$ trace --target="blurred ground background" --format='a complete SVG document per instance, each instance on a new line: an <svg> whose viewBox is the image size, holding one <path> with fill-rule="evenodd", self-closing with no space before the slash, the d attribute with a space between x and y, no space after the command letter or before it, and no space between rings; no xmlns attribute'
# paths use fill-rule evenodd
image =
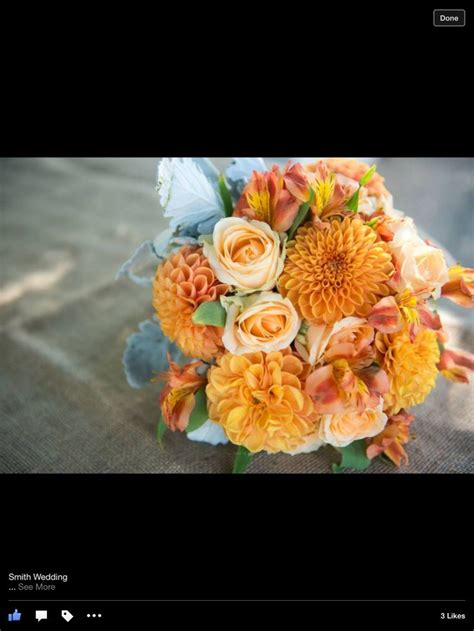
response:
<svg viewBox="0 0 474 631"><path fill-rule="evenodd" d="M141 391L129 388L122 371L121 358L126 338L135 331L139 322L153 315L147 291L124 280L113 282L118 267L143 240L155 237L165 225L154 188L158 158L47 158L39 159L1 159L0 168L0 472L230 472L235 448L231 445L215 447L190 442L182 435L168 433L163 451L155 445L155 430L158 413L153 385ZM379 161L379 169L395 199L395 206L415 218L416 223L466 266L474 267L474 159L406 159L396 158ZM474 407L472 386L452 385L439 378L436 391L415 411L417 439L409 446L410 462L402 471L417 472L474 472ZM317 453L298 456L256 456L249 470L256 472L328 472L335 453L326 448ZM443 300L453 344L474 352L472 311L461 310ZM370 471L391 473L392 469L378 463ZM223 170L230 159L216 158L215 164Z"/></svg>

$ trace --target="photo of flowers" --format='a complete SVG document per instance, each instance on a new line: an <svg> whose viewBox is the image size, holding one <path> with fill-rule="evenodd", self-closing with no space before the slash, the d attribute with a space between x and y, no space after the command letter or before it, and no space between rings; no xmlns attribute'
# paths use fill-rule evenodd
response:
<svg viewBox="0 0 474 631"><path fill-rule="evenodd" d="M451 258L440 245L420 233L414 219L400 209L376 164L346 157L308 160L289 159L283 164L272 164L260 158L237 158L222 172L207 158L163 158L158 164L156 190L169 228L140 245L117 273L149 289L153 314L127 341L122 363L129 383L134 388L150 384L158 409L156 431L157 449L165 449L170 432L197 443L234 446L233 472L246 472L257 453L273 460L285 455L310 454L316 460L321 449L332 451L332 472L368 470L374 461L402 469L409 459L410 443L415 439L416 407L423 403L435 387L438 377L465 385L474 366L474 356L466 349L453 347L438 308L446 300L468 309L474 307L474 270ZM151 261L152 276L140 275L140 270Z"/></svg>
<svg viewBox="0 0 474 631"><path fill-rule="evenodd" d="M314 157L16 157L0 159L1 222L0 253L0 473L260 474L399 475L418 473L474 473L474 249L474 158Z"/></svg>

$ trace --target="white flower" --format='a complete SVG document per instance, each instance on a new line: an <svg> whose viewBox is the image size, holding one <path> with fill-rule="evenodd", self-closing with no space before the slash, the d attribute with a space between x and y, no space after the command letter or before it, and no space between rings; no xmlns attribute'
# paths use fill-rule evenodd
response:
<svg viewBox="0 0 474 631"><path fill-rule="evenodd" d="M246 182L249 180L254 170L260 172L266 171L267 168L262 158L234 158L232 164L226 169L226 174L229 179L235 182L242 180Z"/></svg>
<svg viewBox="0 0 474 631"><path fill-rule="evenodd" d="M200 442L204 442L212 445L225 444L229 442L223 430L222 426L208 419L195 431L187 433L187 438L193 441Z"/></svg>
<svg viewBox="0 0 474 631"><path fill-rule="evenodd" d="M360 413L354 409L349 409L337 414L327 415L323 415L320 422L319 431L319 437L322 441L335 447L345 447L354 441L364 438L372 437L380 433L384 428L388 419L387 415L383 411L383 399L381 396L377 408L369 408Z"/></svg>
<svg viewBox="0 0 474 631"><path fill-rule="evenodd" d="M203 235L200 240L203 244L203 251L217 277L221 282L232 285L241 293L245 294L257 291L265 291L273 288L283 269L285 253L285 236L282 243L279 234L271 229L268 223L235 217L229 217L219 220L216 224L212 235Z"/></svg>
<svg viewBox="0 0 474 631"><path fill-rule="evenodd" d="M170 225L173 229L179 226L195 225L211 219L224 216L222 199L209 180L204 174L200 166L191 158L162 158L158 168L158 183L157 188L159 192L161 204L165 210L164 216L171 219Z"/></svg>
<svg viewBox="0 0 474 631"><path fill-rule="evenodd" d="M390 222L389 226L394 232L394 239L387 244L395 259L399 272L400 279L395 281L397 291L409 289L412 293L416 293L420 298L439 298L442 286L449 281L448 268L442 250L427 244L418 234L412 218L407 217Z"/></svg>
<svg viewBox="0 0 474 631"><path fill-rule="evenodd" d="M281 350L290 346L298 332L300 325L300 320L294 307L290 300L276 293L268 291L254 294L246 298L237 296L221 297L221 304L225 307L227 314L224 333L222 340L226 349L237 356L245 353L262 351L268 353Z"/></svg>

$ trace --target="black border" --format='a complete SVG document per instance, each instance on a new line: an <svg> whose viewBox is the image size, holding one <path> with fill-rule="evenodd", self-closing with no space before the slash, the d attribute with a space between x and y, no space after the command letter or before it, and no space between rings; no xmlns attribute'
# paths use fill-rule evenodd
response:
<svg viewBox="0 0 474 631"><path fill-rule="evenodd" d="M331 474L177 475L113 474L23 475L7 474L0 477L4 518L2 565L18 572L35 567L68 570L75 579L76 597L153 598L201 598L234 599L394 598L437 599L470 598L465 576L472 559L470 505L472 476L464 474L337 475ZM89 566L96 568L91 576Z"/></svg>
<svg viewBox="0 0 474 631"><path fill-rule="evenodd" d="M105 65L95 47L109 29L85 29L77 39L67 30L58 49L40 28L30 42L33 53L22 67L9 66L4 79L4 123L1 146L2 156L64 156L245 155L441 157L473 157L469 61L472 55L470 9L463 29L440 29L432 26L433 4L369 5L318 7L313 21L300 11L276 30L268 22L268 11L261 29L254 5L250 13L243 7L221 29L204 32L204 6L194 7L188 20L193 32L183 31L159 51L160 21L141 19L139 33L143 44L154 29L149 48L143 45L129 58L101 40L99 49L109 51ZM472 567L471 519L468 513L472 475L267 475L237 476L105 475L0 475L3 527L1 568L43 565L71 572L78 589L116 592L121 580L138 593L214 593L217 597L234 598L241 593L297 598L323 593L340 595L344 588L360 599L369 591L382 599L401 593L417 597L469 596L465 572ZM386 615L374 605L365 613L367 627L375 617L378 628L388 628ZM414 611L402 618L408 626L417 619ZM255 44L248 33L268 34ZM208 618L222 626L223 615ZM134 45L126 39L128 56ZM351 608L339 608L341 617ZM62 55L64 68L55 62ZM426 620L415 628L427 628Z"/></svg>

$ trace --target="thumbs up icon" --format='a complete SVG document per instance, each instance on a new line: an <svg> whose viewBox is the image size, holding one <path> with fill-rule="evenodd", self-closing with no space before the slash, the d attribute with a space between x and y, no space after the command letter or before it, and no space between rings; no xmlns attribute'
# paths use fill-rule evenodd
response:
<svg viewBox="0 0 474 631"><path fill-rule="evenodd" d="M9 622L14 621L20 621L21 619L21 612L18 612L18 609L15 609L13 613L9 613L8 616L8 620Z"/></svg>

